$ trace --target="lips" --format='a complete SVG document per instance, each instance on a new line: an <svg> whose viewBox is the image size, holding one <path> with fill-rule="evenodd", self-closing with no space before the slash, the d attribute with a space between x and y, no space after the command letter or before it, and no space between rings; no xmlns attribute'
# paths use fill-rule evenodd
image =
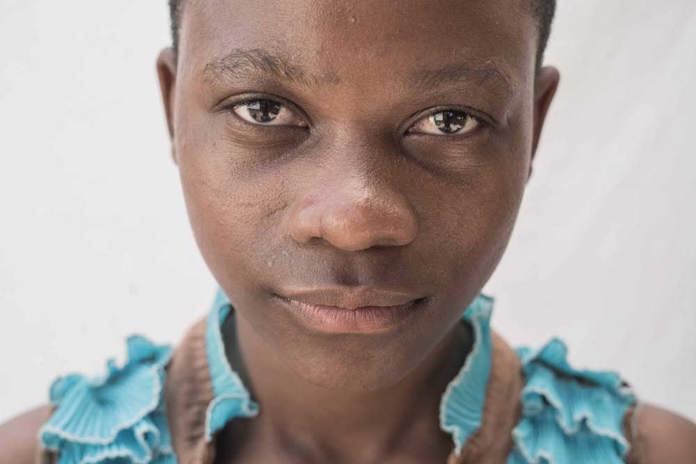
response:
<svg viewBox="0 0 696 464"><path fill-rule="evenodd" d="M328 309L358 310L360 309L398 307L403 306L424 298L423 295L418 295L411 292L367 286L357 287L331 287L296 289L284 289L276 293L281 298Z"/></svg>
<svg viewBox="0 0 696 464"><path fill-rule="evenodd" d="M420 314L425 307L427 298L410 292L366 286L360 287L336 287L305 289L286 289L274 295L281 304L303 325L311 331L334 334L379 334L394 333L408 321Z"/></svg>

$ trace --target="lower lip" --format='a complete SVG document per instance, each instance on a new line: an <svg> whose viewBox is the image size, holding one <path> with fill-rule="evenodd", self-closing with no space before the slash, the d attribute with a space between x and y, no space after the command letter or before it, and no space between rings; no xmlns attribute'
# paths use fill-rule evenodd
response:
<svg viewBox="0 0 696 464"><path fill-rule="evenodd" d="M346 309L328 306L313 305L278 296L276 297L297 316L301 319L302 323L311 329L327 333L374 333L392 330L402 324L414 315L423 302L422 298L403 305L386 307L363 307L356 309Z"/></svg>

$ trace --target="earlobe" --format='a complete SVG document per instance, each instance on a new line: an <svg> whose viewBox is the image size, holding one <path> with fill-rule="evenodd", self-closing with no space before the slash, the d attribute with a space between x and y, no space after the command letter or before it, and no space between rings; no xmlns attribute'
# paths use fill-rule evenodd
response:
<svg viewBox="0 0 696 464"><path fill-rule="evenodd" d="M157 57L156 66L165 114L167 126L171 142L172 158L176 164L177 158L174 133L174 106L176 79L176 54L172 46L162 50Z"/></svg>
<svg viewBox="0 0 696 464"><path fill-rule="evenodd" d="M531 176L533 163L542 130L548 110L557 90L560 79L560 73L555 67L549 66L544 66L538 72L535 81L534 110L532 156L532 161L529 168L528 178Z"/></svg>

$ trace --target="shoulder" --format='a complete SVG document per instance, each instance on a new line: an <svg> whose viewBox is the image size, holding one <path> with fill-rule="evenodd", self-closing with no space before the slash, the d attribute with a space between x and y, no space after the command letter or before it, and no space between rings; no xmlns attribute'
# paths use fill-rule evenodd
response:
<svg viewBox="0 0 696 464"><path fill-rule="evenodd" d="M696 463L696 424L685 418L664 408L648 403L641 403L635 408L628 426L632 447L628 462L632 464L659 464L663 463L680 464Z"/></svg>
<svg viewBox="0 0 696 464"><path fill-rule="evenodd" d="M0 462L11 462L17 464L34 464L37 460L39 449L39 444L38 435L40 427L48 420L53 410L52 405L42 405L26 412L16 417L5 423L0 425Z"/></svg>

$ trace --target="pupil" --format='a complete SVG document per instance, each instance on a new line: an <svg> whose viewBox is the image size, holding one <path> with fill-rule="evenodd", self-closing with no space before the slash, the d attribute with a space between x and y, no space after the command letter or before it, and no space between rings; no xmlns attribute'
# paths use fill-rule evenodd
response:
<svg viewBox="0 0 696 464"><path fill-rule="evenodd" d="M465 125L467 116L466 113L455 111L442 111L433 115L434 122L440 131L447 133L453 133L462 129Z"/></svg>
<svg viewBox="0 0 696 464"><path fill-rule="evenodd" d="M272 121L278 116L281 105L279 103L269 100L256 100L247 104L248 111L252 118L258 122L264 123Z"/></svg>

